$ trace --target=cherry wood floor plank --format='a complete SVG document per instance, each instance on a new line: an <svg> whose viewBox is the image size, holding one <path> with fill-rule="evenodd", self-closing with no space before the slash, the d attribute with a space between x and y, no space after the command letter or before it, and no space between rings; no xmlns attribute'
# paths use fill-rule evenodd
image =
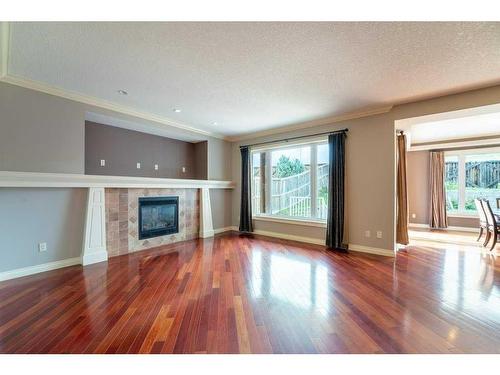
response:
<svg viewBox="0 0 500 375"><path fill-rule="evenodd" d="M75 266L0 283L0 353L500 353L500 260L495 256L479 252L473 247L426 243L409 246L392 258L351 252L347 254L331 252L320 246L262 237L230 233L210 239L197 239L112 258L108 262L85 267Z"/></svg>

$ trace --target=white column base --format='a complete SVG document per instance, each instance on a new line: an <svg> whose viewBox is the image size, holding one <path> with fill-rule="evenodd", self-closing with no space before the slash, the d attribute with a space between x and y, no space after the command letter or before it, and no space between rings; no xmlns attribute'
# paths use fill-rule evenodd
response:
<svg viewBox="0 0 500 375"><path fill-rule="evenodd" d="M200 198L200 226L199 237L204 238L213 237L214 235L211 206L210 199L210 195L209 188L202 188Z"/></svg>
<svg viewBox="0 0 500 375"><path fill-rule="evenodd" d="M81 257L81 262L83 266L100 262L107 261L108 257L106 245L105 203L105 193L104 188L89 188L88 192L87 205L83 245Z"/></svg>

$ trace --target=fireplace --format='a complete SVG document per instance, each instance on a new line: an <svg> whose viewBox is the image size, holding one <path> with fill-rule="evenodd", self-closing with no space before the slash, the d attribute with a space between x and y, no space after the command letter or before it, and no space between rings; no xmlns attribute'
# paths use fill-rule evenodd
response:
<svg viewBox="0 0 500 375"><path fill-rule="evenodd" d="M166 235L176 233L178 233L179 222L178 215L179 209L178 207L179 197L139 197L139 239L144 239Z"/></svg>

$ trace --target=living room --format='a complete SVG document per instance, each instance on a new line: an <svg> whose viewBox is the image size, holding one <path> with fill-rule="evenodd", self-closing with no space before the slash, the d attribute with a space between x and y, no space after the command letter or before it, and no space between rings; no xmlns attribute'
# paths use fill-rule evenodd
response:
<svg viewBox="0 0 500 375"><path fill-rule="evenodd" d="M1 21L0 120L0 354L199 354L318 354L470 354L499 353L500 328L498 267L500 195L500 23L491 21L461 22L270 22L134 21L126 19L119 22Z"/></svg>

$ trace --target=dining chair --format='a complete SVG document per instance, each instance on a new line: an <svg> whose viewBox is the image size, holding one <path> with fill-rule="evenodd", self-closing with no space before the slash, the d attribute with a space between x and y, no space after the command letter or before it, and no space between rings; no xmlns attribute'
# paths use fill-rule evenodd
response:
<svg viewBox="0 0 500 375"><path fill-rule="evenodd" d="M481 200L482 205L485 213L488 225L487 226L487 234L486 245L493 234L493 241L490 250L491 252L495 248L498 238L500 234L500 221L497 215L494 214L490 204L488 200Z"/></svg>
<svg viewBox="0 0 500 375"><path fill-rule="evenodd" d="M481 200L476 198L474 201L479 217L479 228L480 232L478 237L477 240L478 241L480 240L482 236L484 231L488 231L488 224L483 206L481 202ZM482 246L486 246L486 241Z"/></svg>

